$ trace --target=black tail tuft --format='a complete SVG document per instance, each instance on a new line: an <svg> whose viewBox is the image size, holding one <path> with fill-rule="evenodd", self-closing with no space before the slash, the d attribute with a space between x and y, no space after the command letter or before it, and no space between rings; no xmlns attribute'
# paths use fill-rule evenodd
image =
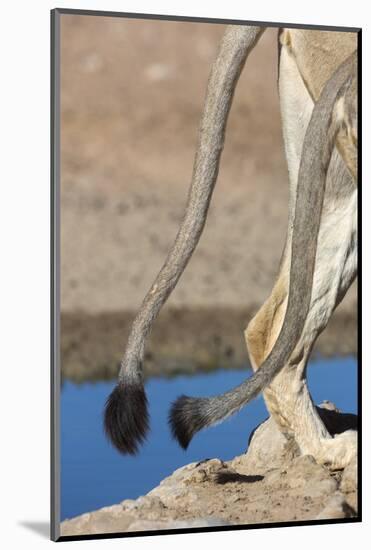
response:
<svg viewBox="0 0 371 550"><path fill-rule="evenodd" d="M202 404L204 400L200 398L191 398L184 395L176 400L172 405L169 414L168 420L173 437L177 440L183 449L187 449L188 446L193 436L201 429L206 426L206 419L202 409L203 409Z"/></svg>
<svg viewBox="0 0 371 550"><path fill-rule="evenodd" d="M144 389L142 385L124 384L120 382L114 389L106 401L104 415L104 427L106 435L120 453L135 455L138 451L138 446L144 442L149 426L149 419L147 409L147 401Z"/></svg>

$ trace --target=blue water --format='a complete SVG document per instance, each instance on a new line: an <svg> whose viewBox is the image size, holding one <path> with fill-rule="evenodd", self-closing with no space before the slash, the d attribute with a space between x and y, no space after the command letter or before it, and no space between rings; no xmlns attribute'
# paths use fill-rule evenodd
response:
<svg viewBox="0 0 371 550"><path fill-rule="evenodd" d="M197 434L185 452L171 438L167 424L167 415L171 402L182 393L194 396L206 396L223 392L242 382L246 377L246 371L219 370L211 373L165 379L153 378L145 385L150 406L151 430L148 438L139 455L132 457L123 456L111 447L104 435L102 427L102 411L106 399L115 382L86 383L77 385L67 381L63 386L61 397L61 519L70 518L76 515L119 502L127 498L135 498L146 493L177 468L190 462L215 457L227 460L245 451L250 432L268 416L263 399L259 397L234 416L222 423ZM336 358L313 361L308 370L309 386L315 402L319 403L326 399L333 401L342 411L357 413L357 371L355 358Z"/></svg>

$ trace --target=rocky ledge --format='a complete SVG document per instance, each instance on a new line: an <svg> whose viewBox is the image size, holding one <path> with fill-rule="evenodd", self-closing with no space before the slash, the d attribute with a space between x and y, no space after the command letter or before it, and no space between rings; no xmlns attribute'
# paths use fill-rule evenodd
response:
<svg viewBox="0 0 371 550"><path fill-rule="evenodd" d="M134 500L125 500L118 504L63 521L61 527L61 536L89 534L162 530L225 525L248 524L357 517L357 461L352 462L343 470L334 472L318 464L311 455L300 456L294 441L288 441L278 430L274 422L270 419L260 425L253 433L246 453L226 463L216 458L189 464L177 470L146 495ZM318 409L329 430L335 434L350 428L357 429L357 416L340 413L333 405L326 402Z"/></svg>

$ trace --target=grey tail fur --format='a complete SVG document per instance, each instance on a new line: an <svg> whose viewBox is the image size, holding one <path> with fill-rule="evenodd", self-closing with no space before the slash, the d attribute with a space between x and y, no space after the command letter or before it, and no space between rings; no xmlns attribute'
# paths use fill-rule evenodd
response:
<svg viewBox="0 0 371 550"><path fill-rule="evenodd" d="M254 47L265 29L261 27L232 26L227 29L222 41L219 53L211 71L199 133L199 140L185 214L174 243L163 266L146 296L134 321L121 365L118 384L107 400L104 415L104 423L106 434L114 446L122 453L134 454L145 438L148 428L147 404L142 379L142 364L145 342L153 323L161 308L179 280L200 238L205 222L210 201L217 177L221 153L223 148L226 124L236 85L248 54Z"/></svg>
<svg viewBox="0 0 371 550"><path fill-rule="evenodd" d="M215 424L238 411L265 388L283 367L290 357L303 331L310 305L318 235L326 182L327 171L336 136L340 127L333 124L332 115L335 103L340 95L348 85L354 73L356 58L354 53L337 69L326 85L313 111L305 136L299 174L292 242L289 294L287 310L280 334L270 354L256 372L239 386L221 395L207 398L194 398L182 395L172 405L169 415L169 423L172 434L182 447L186 449L195 433L204 428Z"/></svg>

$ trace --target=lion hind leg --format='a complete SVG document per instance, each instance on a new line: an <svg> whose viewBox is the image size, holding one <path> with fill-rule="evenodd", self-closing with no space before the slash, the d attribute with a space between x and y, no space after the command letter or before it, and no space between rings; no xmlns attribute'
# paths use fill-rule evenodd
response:
<svg viewBox="0 0 371 550"><path fill-rule="evenodd" d="M311 397L306 381L306 369L309 356L317 337L326 326L333 312L352 282L356 274L357 210L357 198L353 179L336 149L332 156L327 175L326 192L319 235L310 309L300 340L290 358L264 392L264 398L268 409L281 431L294 437L302 454L311 454L319 462L334 468L344 467L357 452L356 433L351 431L331 437L320 417ZM270 296L249 324L245 332L246 342L253 370L257 370L272 350L282 326L287 304L289 280L292 226L295 210L299 167L304 137L313 108L313 102L298 67L298 55L303 52L294 48L290 41L283 40L280 59L279 83L284 140L290 180L289 223L284 255L279 275ZM300 38L300 31L295 31L294 39ZM352 155L355 148L349 147Z"/></svg>
<svg viewBox="0 0 371 550"><path fill-rule="evenodd" d="M356 272L356 190L345 202L343 197L338 201L337 208L325 209L318 245L310 311L301 337L291 357L264 392L264 398L268 409L281 431L294 436L302 454L311 454L320 463L327 464L334 469L345 467L356 454L357 446L357 434L351 431L332 437L326 428L311 397L307 384L306 371L310 353L317 338L326 326L336 307L354 279ZM280 274L269 297L249 324L245 332L246 344L253 369L257 370L269 354L274 345L282 326L287 303L289 260L287 256L282 263ZM333 167L340 161L336 152Z"/></svg>
<svg viewBox="0 0 371 550"><path fill-rule="evenodd" d="M286 435L294 435L296 439L302 439L299 434L308 434L303 438L312 441L330 437L330 436L321 420L310 396L306 381L306 366L310 350L308 345L307 347L295 352L296 360L285 365L268 387L264 390L263 394L266 405L280 430ZM287 266L285 262L281 273L269 297L249 324L245 331L245 339L252 367L255 372L269 354L274 345L282 326L287 304L288 285ZM302 442L302 451L305 451L307 446ZM303 422L300 427L298 421Z"/></svg>
<svg viewBox="0 0 371 550"><path fill-rule="evenodd" d="M334 469L344 468L356 456L357 442L357 433L351 430L332 437L326 428L311 397L307 384L306 369L311 347L307 342L306 346L296 350L295 356L283 368L263 394L266 405L281 432L288 438L294 437L302 455L310 454L320 463ZM280 312L280 308L276 308L277 301L268 299L248 326L245 332L245 338L253 370L257 370L269 352L269 348L273 346L278 328L283 316Z"/></svg>

